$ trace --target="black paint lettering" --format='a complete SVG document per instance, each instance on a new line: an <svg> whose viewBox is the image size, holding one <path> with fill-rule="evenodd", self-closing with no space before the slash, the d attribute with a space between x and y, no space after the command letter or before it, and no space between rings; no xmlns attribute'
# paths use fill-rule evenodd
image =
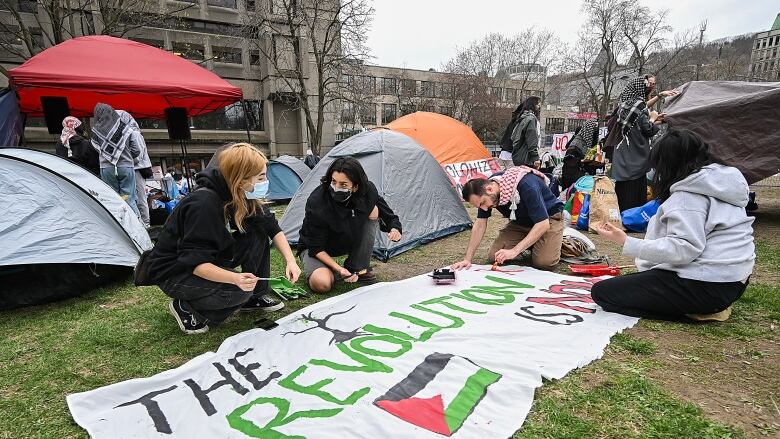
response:
<svg viewBox="0 0 780 439"><path fill-rule="evenodd" d="M216 410L207 395L221 387L228 385L232 386L233 390L242 395L244 395L250 391L245 388L237 381L233 377L220 363L216 362L212 363L224 379L216 382L206 390L203 390L194 380L190 379L185 380L184 383L190 388L206 414L210 416L216 413Z"/></svg>
<svg viewBox="0 0 780 439"><path fill-rule="evenodd" d="M240 373L248 382L252 384L255 390L259 390L269 384L271 380L281 377L281 373L277 371L273 371L268 377L261 381L251 372L261 367L260 363L252 363L247 365L243 365L238 362L238 358L244 356L254 349L253 348L249 348L244 351L236 353L234 357L228 360L228 363L234 367L238 373Z"/></svg>
<svg viewBox="0 0 780 439"><path fill-rule="evenodd" d="M583 321L582 317L578 315L566 313L556 313L538 314L531 311L534 306L527 306L520 308L525 314L517 312L514 314L520 317L535 321L542 322L554 325L565 325L567 326L575 323L579 323ZM540 317L554 318L555 317L564 317L564 321L559 321L552 319L545 319Z"/></svg>
<svg viewBox="0 0 780 439"><path fill-rule="evenodd" d="M176 384L165 389L154 391L146 394L137 399L116 406L115 409L117 408L130 406L136 404L142 404L146 409L148 414L152 420L157 431L164 434L172 434L172 430L165 415L157 402L153 398L157 396L171 391L177 388Z"/></svg>

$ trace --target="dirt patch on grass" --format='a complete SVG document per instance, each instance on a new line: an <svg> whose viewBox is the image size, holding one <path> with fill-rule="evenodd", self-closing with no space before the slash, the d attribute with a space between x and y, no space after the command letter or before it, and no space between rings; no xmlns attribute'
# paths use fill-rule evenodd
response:
<svg viewBox="0 0 780 439"><path fill-rule="evenodd" d="M776 337L762 338L747 341L699 336L686 331L655 331L640 327L626 331L635 337L653 341L658 347L656 354L646 357L658 362L661 366L650 368L648 375L678 397L700 406L707 417L741 428L752 437L777 434L780 430L780 412L777 407L777 392L780 387L780 353Z"/></svg>

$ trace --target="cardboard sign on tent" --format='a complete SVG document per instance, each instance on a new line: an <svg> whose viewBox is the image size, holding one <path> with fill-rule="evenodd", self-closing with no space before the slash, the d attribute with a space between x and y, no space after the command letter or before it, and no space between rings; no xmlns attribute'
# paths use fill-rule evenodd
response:
<svg viewBox="0 0 780 439"><path fill-rule="evenodd" d="M679 88L680 94L669 99L664 109L666 116L665 120L670 127L689 129L703 138L710 146L713 153L727 164L738 168L750 184L771 176L780 173L780 156L777 152L777 147L780 143L780 132L777 128L780 117L780 82L769 83L730 81L695 81L684 84Z"/></svg>
<svg viewBox="0 0 780 439"><path fill-rule="evenodd" d="M0 148L0 227L0 303L0 309L44 303L82 294L95 287L130 275L142 252L152 248L152 243L143 225L127 204L111 187L85 169L62 158L46 153L28 149Z"/></svg>
<svg viewBox="0 0 780 439"><path fill-rule="evenodd" d="M44 116L40 97L67 97L71 115L78 117L91 116L96 103L102 102L131 113L135 118L165 118L165 109L169 107L184 107L189 117L205 114L236 102L242 98L242 91L208 70L172 53L135 41L107 36L85 36L67 40L32 57L19 67L9 70L11 85L19 95L21 112L31 117Z"/></svg>
<svg viewBox="0 0 780 439"><path fill-rule="evenodd" d="M292 198L297 190L311 170L304 162L297 158L289 155L284 155L269 161L267 167L267 177L269 181L269 191L266 199L271 201L288 200Z"/></svg>
<svg viewBox="0 0 780 439"><path fill-rule="evenodd" d="M458 192L467 181L474 178L489 178L492 174L500 171L500 167L496 161L474 133L470 127L455 119L445 115L429 112L416 112L401 117L390 123L385 128L405 134L413 139L431 153L440 164Z"/></svg>
<svg viewBox="0 0 780 439"><path fill-rule="evenodd" d="M379 259L385 261L398 254L431 241L470 228L471 221L458 194L456 194L438 163L428 151L408 136L388 130L376 130L361 133L346 140L331 150L311 171L292 199L281 220L280 225L290 243L297 244L305 212L305 208L309 195L320 183L321 178L337 157L352 156L360 162L370 180L377 188L395 214L399 216L403 229L403 238L398 242L389 241L385 233L377 233L373 254Z"/></svg>

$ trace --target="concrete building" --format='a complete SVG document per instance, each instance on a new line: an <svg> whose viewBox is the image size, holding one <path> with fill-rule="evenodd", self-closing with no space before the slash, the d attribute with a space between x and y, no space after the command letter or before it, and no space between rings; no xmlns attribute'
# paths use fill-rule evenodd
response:
<svg viewBox="0 0 780 439"><path fill-rule="evenodd" d="M748 77L750 81L764 81L769 82L780 81L780 57L777 52L780 50L780 14L778 14L770 30L757 33L754 38L752 53L748 73Z"/></svg>
<svg viewBox="0 0 780 439"><path fill-rule="evenodd" d="M340 141L360 131L384 125L401 116L417 111L427 111L440 113L463 120L477 107L492 106L508 114L528 96L544 96L544 75L533 74L534 81L513 79L505 75L499 78L469 77L430 70L420 70L382 66L363 66L359 75L343 75L342 80L345 90L345 97L341 103L341 111L336 122L336 139ZM482 90L481 96L469 99L465 96L473 96L475 90ZM503 128L508 120L498 121Z"/></svg>
<svg viewBox="0 0 780 439"><path fill-rule="evenodd" d="M153 0L162 8L184 9L173 18L162 19L130 32L125 37L172 52L208 69L243 90L247 111L238 103L212 113L191 119L192 140L187 143L192 165L198 170L210 158L216 148L228 142L247 141L247 128L253 144L260 146L270 157L286 154L302 156L308 147L308 133L303 112L284 102L284 96L287 91L278 79L279 75L256 48L258 42L265 44L276 44L278 35L261 34L260 40L250 40L243 37L242 27L250 20L253 14L262 14L272 20L281 20L281 11L272 1L236 0ZM168 140L165 120L140 120L153 162L166 167L179 164L179 143ZM18 0L18 12L32 30L41 47L51 46L43 36L47 20L42 6L33 0ZM48 134L42 119L29 119L25 135L27 146L52 152L56 136ZM88 2L88 7L78 13L75 28L70 28L74 20L64 25L73 36L83 35L78 22L88 20L98 34L104 25L95 2ZM332 114L326 114L322 148L332 147L335 141ZM0 63L7 69L15 67L23 61L20 57L7 53L0 53ZM314 85L316 71L312 62L308 62L304 76ZM0 21L13 27L14 20L11 11L0 11ZM305 30L302 30L298 47L312 59L312 54L307 51ZM0 87L7 86L7 79L0 75ZM0 32L0 38L14 38L7 32Z"/></svg>

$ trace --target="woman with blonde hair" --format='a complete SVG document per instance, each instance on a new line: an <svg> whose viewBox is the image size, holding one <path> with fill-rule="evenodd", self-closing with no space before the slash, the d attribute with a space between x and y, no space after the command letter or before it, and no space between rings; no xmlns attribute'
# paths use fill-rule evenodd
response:
<svg viewBox="0 0 780 439"><path fill-rule="evenodd" d="M286 260L286 277L293 282L297 281L300 271L290 247L273 214L267 211L261 202L268 190L266 171L267 160L263 153L250 144L238 143L229 146L220 153L218 165L208 167L196 176L198 189L180 202L166 222L149 257L149 277L168 295L173 298L169 305L169 310L183 331L188 334L207 332L210 325L220 324L237 309L273 311L283 308L284 304L269 295L270 257L269 238ZM233 270L240 265L241 273Z"/></svg>

